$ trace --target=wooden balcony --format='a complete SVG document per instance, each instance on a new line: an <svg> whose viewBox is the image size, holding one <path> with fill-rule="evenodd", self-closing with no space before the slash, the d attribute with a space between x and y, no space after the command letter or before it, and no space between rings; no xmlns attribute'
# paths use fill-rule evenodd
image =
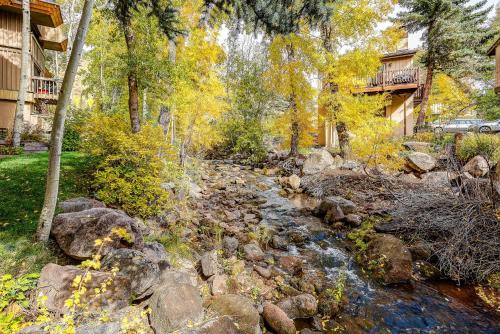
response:
<svg viewBox="0 0 500 334"><path fill-rule="evenodd" d="M360 85L357 91L361 93L380 92L386 91L409 90L414 90L418 88L420 80L420 72L419 68L404 68L406 69L394 70L386 70L378 72L375 77L360 80L364 83Z"/></svg>
<svg viewBox="0 0 500 334"><path fill-rule="evenodd" d="M32 86L31 88L35 99L39 99L49 104L56 104L57 102L61 81L59 79L39 77L32 77Z"/></svg>

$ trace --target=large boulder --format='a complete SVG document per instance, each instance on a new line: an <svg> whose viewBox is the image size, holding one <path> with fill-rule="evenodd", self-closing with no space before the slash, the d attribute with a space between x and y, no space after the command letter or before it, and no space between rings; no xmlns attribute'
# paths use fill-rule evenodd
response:
<svg viewBox="0 0 500 334"><path fill-rule="evenodd" d="M152 290L159 280L160 272L159 266L150 259L143 253L136 250L123 248L121 249L113 249L102 259L102 268L109 270L113 268L119 268L118 272L129 279L131 282L131 288L133 296L137 299L141 299L148 295L152 294Z"/></svg>
<svg viewBox="0 0 500 334"><path fill-rule="evenodd" d="M265 321L272 330L276 332L276 334L296 334L296 329L293 320L288 317L286 313L277 306L270 303L266 303L263 308L263 317Z"/></svg>
<svg viewBox="0 0 500 334"><path fill-rule="evenodd" d="M301 294L286 298L280 301L277 305L279 307L287 314L289 318L293 319L302 318L308 318L313 316L317 314L318 308L318 303L316 299L313 295L309 294Z"/></svg>
<svg viewBox="0 0 500 334"><path fill-rule="evenodd" d="M202 301L198 289L189 284L176 284L168 287L164 286L158 286L158 287L148 301L148 305L151 309L150 318L150 323L156 333L168 333L184 327L189 323L195 323L199 322L203 319L204 313L202 305Z"/></svg>
<svg viewBox="0 0 500 334"><path fill-rule="evenodd" d="M112 311L127 307L132 296L131 284L129 279L120 274L114 276L110 273L90 270L91 279L85 285L87 292L81 296L82 303L88 303L88 308L90 312L106 309ZM45 305L49 310L58 313L63 314L69 311L64 302L69 299L74 291L73 282L75 277L84 275L86 271L74 266L61 266L53 263L49 263L42 269L38 283L37 290L39 294L47 297ZM110 281L112 282L106 287L105 291L97 295L94 289L101 288L101 284L104 284Z"/></svg>
<svg viewBox="0 0 500 334"><path fill-rule="evenodd" d="M425 153L419 152L411 152L407 157L407 165L413 170L417 172L422 173L427 172L435 168L436 164L436 159L430 155Z"/></svg>
<svg viewBox="0 0 500 334"><path fill-rule="evenodd" d="M222 315L230 316L236 323L239 329L245 334L260 334L261 332L259 323L260 319L259 313L253 304L251 300L243 296L230 294L213 297L209 302L208 309Z"/></svg>
<svg viewBox="0 0 500 334"><path fill-rule="evenodd" d="M481 177L486 175L489 171L489 167L490 167L487 160L483 157L478 155L473 158L469 161L467 163L464 167L464 171L475 177Z"/></svg>
<svg viewBox="0 0 500 334"><path fill-rule="evenodd" d="M103 208L107 206L103 203L94 199L87 198L81 197L69 199L59 203L58 206L62 213L75 212L96 208Z"/></svg>
<svg viewBox="0 0 500 334"><path fill-rule="evenodd" d="M366 252L366 259L367 263L371 263L370 267L375 273L379 277L387 284L402 283L408 282L412 276L412 258L411 253L401 240L389 234L376 234L368 244Z"/></svg>
<svg viewBox="0 0 500 334"><path fill-rule="evenodd" d="M111 249L126 248L141 249L144 247L142 234L135 220L121 211L107 208L96 208L77 212L63 213L56 216L54 220L51 232L60 247L67 255L76 259L87 259L96 253L95 244L95 240L111 237L112 241L105 243L102 250L102 254L106 254ZM113 230L118 228L123 229L127 235L125 236L119 236L112 233Z"/></svg>
<svg viewBox="0 0 500 334"><path fill-rule="evenodd" d="M334 165L334 159L330 153L324 149L322 149L317 151L310 154L304 162L302 170L303 174L307 175L319 173L328 168Z"/></svg>

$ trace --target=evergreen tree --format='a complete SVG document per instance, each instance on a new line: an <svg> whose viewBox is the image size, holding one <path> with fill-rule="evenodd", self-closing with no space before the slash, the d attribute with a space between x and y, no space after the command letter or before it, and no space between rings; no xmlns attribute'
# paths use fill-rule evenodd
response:
<svg viewBox="0 0 500 334"><path fill-rule="evenodd" d="M406 10L398 14L398 19L405 28L410 32L422 31L425 51L421 59L427 70L421 106L416 125L418 127L423 125L426 113L434 75L437 72L442 72L454 78L459 79L476 73L482 69L486 61L483 49L484 44L493 34L492 30L486 25L488 13L492 8L485 8L486 0L473 4L468 0L402 0L398 3Z"/></svg>
<svg viewBox="0 0 500 334"><path fill-rule="evenodd" d="M305 22L314 25L328 18L331 13L331 5L336 1L330 0L315 0L311 1L297 0L205 0L205 8L215 8L225 13L234 15L239 19L252 24L257 28L262 28L268 33L287 34L299 31L300 24Z"/></svg>

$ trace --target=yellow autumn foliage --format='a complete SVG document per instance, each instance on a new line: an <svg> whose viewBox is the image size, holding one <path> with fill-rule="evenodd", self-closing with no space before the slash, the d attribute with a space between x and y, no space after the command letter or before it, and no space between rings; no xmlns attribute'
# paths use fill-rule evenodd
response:
<svg viewBox="0 0 500 334"><path fill-rule="evenodd" d="M82 135L83 141L83 150L96 159L96 166L93 184L97 191L95 196L107 204L120 206L123 210L132 215L143 217L149 217L153 215L159 215L172 205L169 192L162 188L161 183L179 179L181 175L176 159L176 154L169 144L165 141L161 127L145 124L140 132L135 134L131 132L128 120L122 113L112 116L96 113L86 122Z"/></svg>
<svg viewBox="0 0 500 334"><path fill-rule="evenodd" d="M320 56L317 52L317 46L313 38L307 38L307 32L303 34L293 34L285 36L281 35L274 37L269 49L270 68L265 74L266 78L267 88L283 97L288 103L286 110L276 117L273 128L275 132L281 135L285 140L285 146L290 147L291 132L292 124L294 123L298 124L299 140L299 147L305 147L310 146L313 142L312 132L316 130L313 122L314 100L316 92L311 84L310 77L315 71Z"/></svg>

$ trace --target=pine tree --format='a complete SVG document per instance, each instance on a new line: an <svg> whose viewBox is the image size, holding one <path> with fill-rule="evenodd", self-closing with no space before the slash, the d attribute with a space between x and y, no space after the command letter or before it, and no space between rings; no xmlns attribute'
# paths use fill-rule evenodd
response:
<svg viewBox="0 0 500 334"><path fill-rule="evenodd" d="M236 16L239 20L243 20L257 28L263 28L267 33L274 34L282 34L284 35L299 31L300 24L307 23L310 25L315 25L320 22L327 19L331 13L331 5L336 1L330 0L316 0L312 1L302 0L205 0L205 8L215 8L222 12Z"/></svg>
<svg viewBox="0 0 500 334"><path fill-rule="evenodd" d="M421 60L427 71L422 100L416 126L420 128L424 123L434 75L437 72L442 72L455 78L460 79L467 75L471 75L481 70L483 64L487 63L482 47L494 32L486 25L488 13L492 8L484 8L487 1L483 0L475 4L471 4L471 0L402 0L398 3L406 10L398 14L398 19L405 28L410 32L422 31L425 51Z"/></svg>

